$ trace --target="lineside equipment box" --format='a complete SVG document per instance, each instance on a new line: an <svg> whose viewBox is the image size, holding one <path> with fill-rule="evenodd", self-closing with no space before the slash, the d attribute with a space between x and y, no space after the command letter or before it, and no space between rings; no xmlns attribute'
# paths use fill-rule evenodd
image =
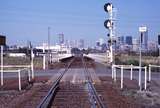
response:
<svg viewBox="0 0 160 108"><path fill-rule="evenodd" d="M0 45L6 45L6 36L0 35Z"/></svg>

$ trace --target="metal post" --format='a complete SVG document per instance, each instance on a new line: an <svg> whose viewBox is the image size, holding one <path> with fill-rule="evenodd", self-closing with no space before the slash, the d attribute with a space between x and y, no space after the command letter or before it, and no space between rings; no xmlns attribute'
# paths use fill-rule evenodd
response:
<svg viewBox="0 0 160 108"><path fill-rule="evenodd" d="M113 69L114 71L114 65L112 65L112 80L114 78L114 74Z"/></svg>
<svg viewBox="0 0 160 108"><path fill-rule="evenodd" d="M133 78L133 65L131 63L131 71L130 75L131 73L130 80L134 79Z"/></svg>
<svg viewBox="0 0 160 108"><path fill-rule="evenodd" d="M141 62L141 58L142 54L141 56L141 50L142 42L141 38L143 34L141 33L140 39L139 52L140 50L139 61L139 80L140 92L141 90L141 74L142 68L141 70L142 65Z"/></svg>
<svg viewBox="0 0 160 108"><path fill-rule="evenodd" d="M149 63L149 81L151 81L151 65Z"/></svg>
<svg viewBox="0 0 160 108"><path fill-rule="evenodd" d="M1 85L2 87L4 83L3 82L3 46L1 44Z"/></svg>
<svg viewBox="0 0 160 108"><path fill-rule="evenodd" d="M50 27L48 27L48 51L49 55L48 53L49 57L49 61L51 64L51 58L50 45Z"/></svg>
<svg viewBox="0 0 160 108"><path fill-rule="evenodd" d="M116 83L116 68L114 68L114 80Z"/></svg>
<svg viewBox="0 0 160 108"><path fill-rule="evenodd" d="M145 65L145 91L147 87L147 67Z"/></svg>
<svg viewBox="0 0 160 108"><path fill-rule="evenodd" d="M31 78L30 72L30 68L28 68L28 73L29 81L31 81L31 79L30 76Z"/></svg>
<svg viewBox="0 0 160 108"><path fill-rule="evenodd" d="M110 41L111 41L110 45L109 49L110 47L110 61L111 65L115 64L113 62L113 47L112 46L113 42L113 38L112 40L113 36L113 27L110 27L109 31L110 29ZM113 23L113 11L112 9L109 13L111 24ZM114 8L112 6L111 4L111 8ZM115 70L111 70L113 71ZM113 72L113 73L114 73L115 72Z"/></svg>
<svg viewBox="0 0 160 108"><path fill-rule="evenodd" d="M18 70L18 74L19 84L19 89L21 92L21 81L20 70Z"/></svg>
<svg viewBox="0 0 160 108"><path fill-rule="evenodd" d="M141 68L143 67L139 67L139 82L140 92L141 90Z"/></svg>
<svg viewBox="0 0 160 108"><path fill-rule="evenodd" d="M31 48L31 67L32 77L33 80L34 76L34 72L33 65L34 65L33 58L34 60L33 48Z"/></svg>
<svg viewBox="0 0 160 108"><path fill-rule="evenodd" d="M121 89L123 89L123 66L121 66Z"/></svg>
<svg viewBox="0 0 160 108"><path fill-rule="evenodd" d="M45 65L45 46L43 44L43 69L44 71L46 66Z"/></svg>

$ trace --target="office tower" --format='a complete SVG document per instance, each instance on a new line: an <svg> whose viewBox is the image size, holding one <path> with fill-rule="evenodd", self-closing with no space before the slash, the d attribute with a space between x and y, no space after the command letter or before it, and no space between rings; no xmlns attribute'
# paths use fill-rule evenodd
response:
<svg viewBox="0 0 160 108"><path fill-rule="evenodd" d="M81 39L79 41L79 48L84 48L84 41L85 40Z"/></svg>
<svg viewBox="0 0 160 108"><path fill-rule="evenodd" d="M99 41L100 46L104 44L105 43L103 38L100 38Z"/></svg>
<svg viewBox="0 0 160 108"><path fill-rule="evenodd" d="M138 51L139 47L139 40L137 39L133 39L132 41L133 47L133 51Z"/></svg>
<svg viewBox="0 0 160 108"><path fill-rule="evenodd" d="M158 44L160 47L160 35L158 35Z"/></svg>
<svg viewBox="0 0 160 108"><path fill-rule="evenodd" d="M132 36L126 36L126 44L128 45L132 45Z"/></svg>
<svg viewBox="0 0 160 108"><path fill-rule="evenodd" d="M59 41L59 45L65 44L64 43L64 34L62 33L60 34L58 34Z"/></svg>

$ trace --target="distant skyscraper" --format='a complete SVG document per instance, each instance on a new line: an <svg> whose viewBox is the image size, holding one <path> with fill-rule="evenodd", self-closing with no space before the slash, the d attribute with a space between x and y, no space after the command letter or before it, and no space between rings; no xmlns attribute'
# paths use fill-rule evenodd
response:
<svg viewBox="0 0 160 108"><path fill-rule="evenodd" d="M156 51L158 48L158 44L154 41L149 41L148 44L148 50L151 51Z"/></svg>
<svg viewBox="0 0 160 108"><path fill-rule="evenodd" d="M132 45L132 36L126 36L126 44L128 45Z"/></svg>
<svg viewBox="0 0 160 108"><path fill-rule="evenodd" d="M118 37L118 44L123 45L124 43L124 36L120 36L122 37Z"/></svg>
<svg viewBox="0 0 160 108"><path fill-rule="evenodd" d="M100 42L98 41L96 41L96 46L99 47L100 47Z"/></svg>
<svg viewBox="0 0 160 108"><path fill-rule="evenodd" d="M132 41L133 47L133 51L138 51L139 47L139 40L137 39L133 39Z"/></svg>
<svg viewBox="0 0 160 108"><path fill-rule="evenodd" d="M99 40L100 46L104 44L105 43L103 38L100 38Z"/></svg>
<svg viewBox="0 0 160 108"><path fill-rule="evenodd" d="M79 41L79 48L84 48L84 41L85 40L81 39Z"/></svg>
<svg viewBox="0 0 160 108"><path fill-rule="evenodd" d="M160 35L158 35L158 44L160 47Z"/></svg>
<svg viewBox="0 0 160 108"><path fill-rule="evenodd" d="M60 37L58 37L59 39L59 43L60 45L64 44L64 34L62 33L57 35Z"/></svg>
<svg viewBox="0 0 160 108"><path fill-rule="evenodd" d="M124 36L120 36L122 37L117 37L117 47L120 48L123 44L124 46Z"/></svg>

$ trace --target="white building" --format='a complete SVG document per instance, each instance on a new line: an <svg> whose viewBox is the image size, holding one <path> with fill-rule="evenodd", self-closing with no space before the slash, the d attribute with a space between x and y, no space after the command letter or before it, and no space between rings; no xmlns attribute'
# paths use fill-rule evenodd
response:
<svg viewBox="0 0 160 108"><path fill-rule="evenodd" d="M156 51L158 49L158 45L157 42L153 41L149 41L148 44L148 50L151 51Z"/></svg>
<svg viewBox="0 0 160 108"><path fill-rule="evenodd" d="M38 46L34 48L39 49L44 50L42 49L49 50L50 49L52 53L57 53L62 52L71 53L71 48L69 48L65 45L61 44L63 45L51 45L49 48L48 45L45 43L44 42L42 46Z"/></svg>
<svg viewBox="0 0 160 108"><path fill-rule="evenodd" d="M139 49L139 40L138 39L134 39L132 40L133 46L133 51L138 51Z"/></svg>

